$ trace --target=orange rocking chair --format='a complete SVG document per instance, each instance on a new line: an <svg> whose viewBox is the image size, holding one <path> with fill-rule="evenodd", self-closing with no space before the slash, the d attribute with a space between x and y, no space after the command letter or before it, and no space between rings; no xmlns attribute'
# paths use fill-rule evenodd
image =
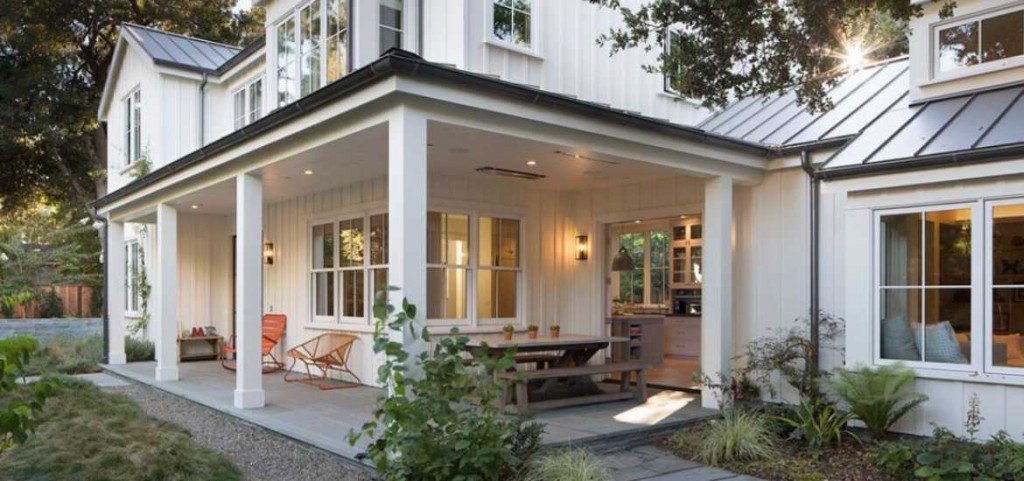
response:
<svg viewBox="0 0 1024 481"><path fill-rule="evenodd" d="M283 314L264 314L262 320L262 346L263 366L262 370L263 374L267 374L277 372L284 368L284 364L274 356L273 350L280 342L286 331L287 317ZM227 362L228 355L237 355L237 349L235 336L232 336L231 341L225 345L221 359L221 366L230 371L235 371L237 367Z"/></svg>
<svg viewBox="0 0 1024 481"><path fill-rule="evenodd" d="M286 382L301 382L315 386L321 390L328 390L352 388L362 385L360 379L351 371L347 365L351 348L357 337L352 335L334 332L322 334L304 343L289 350L287 355L293 359L292 368L286 371L284 378ZM341 373L345 373L354 378L355 382L331 379L329 375L332 370ZM306 375L297 377L289 377L298 362L305 364ZM317 370L320 374L313 374L311 367ZM336 381L337 385L330 385L331 381Z"/></svg>

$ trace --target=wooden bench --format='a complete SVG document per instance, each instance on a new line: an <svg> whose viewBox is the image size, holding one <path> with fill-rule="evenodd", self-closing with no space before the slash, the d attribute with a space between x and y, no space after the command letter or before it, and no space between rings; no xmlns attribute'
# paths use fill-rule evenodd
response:
<svg viewBox="0 0 1024 481"><path fill-rule="evenodd" d="M506 389L509 384L514 385L517 409L524 414L531 410L538 410L605 402L634 398L645 402L647 398L646 377L645 371L646 363L635 361L628 362L526 371L517 371L497 374L498 378L506 382ZM604 393L555 399L529 403L528 398L528 386L530 381L557 378L569 378L614 373L621 373L619 392ZM630 391L630 380L634 371L637 375L636 386Z"/></svg>

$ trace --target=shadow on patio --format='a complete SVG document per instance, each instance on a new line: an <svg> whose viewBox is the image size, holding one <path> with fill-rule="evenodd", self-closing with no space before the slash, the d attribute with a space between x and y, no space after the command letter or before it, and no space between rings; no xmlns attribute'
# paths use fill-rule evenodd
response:
<svg viewBox="0 0 1024 481"><path fill-rule="evenodd" d="M233 407L234 374L224 370L215 362L180 363L181 380L172 382L155 382L155 361L122 365L103 366L107 371L160 389L336 454L352 459L365 448L369 440L362 440L358 446L350 446L346 439L350 429L357 428L370 419L380 389L371 387L324 391L299 383L285 383L281 373L264 376L263 381L267 402L264 408L243 410ZM620 440L642 438L649 441L650 435L718 413L699 406L699 396L689 393L652 390L650 399L642 405L631 400L537 412L535 419L545 424L544 442L549 445L603 443L613 444Z"/></svg>

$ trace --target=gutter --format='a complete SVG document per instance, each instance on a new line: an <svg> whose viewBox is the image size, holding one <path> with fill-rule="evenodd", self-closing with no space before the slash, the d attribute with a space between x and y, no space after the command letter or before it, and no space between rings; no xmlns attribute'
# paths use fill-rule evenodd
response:
<svg viewBox="0 0 1024 481"><path fill-rule="evenodd" d="M820 172L812 163L807 150L800 151L801 166L809 178L810 186L810 281L809 304L810 336L812 347L810 363L810 374L812 379L817 377L820 365L820 327L819 270L820 256L819 249L820 227Z"/></svg>
<svg viewBox="0 0 1024 481"><path fill-rule="evenodd" d="M204 147L205 143L205 99L206 89L208 81L208 74L204 72L202 75L202 80L199 87L199 145Z"/></svg>
<svg viewBox="0 0 1024 481"><path fill-rule="evenodd" d="M933 167L960 166L1003 160L1010 158L1024 157L1024 141L1000 146L970 149L955 152L913 157L897 160L860 164L853 166L816 170L816 177L822 180L831 180L872 175L876 174L902 172Z"/></svg>

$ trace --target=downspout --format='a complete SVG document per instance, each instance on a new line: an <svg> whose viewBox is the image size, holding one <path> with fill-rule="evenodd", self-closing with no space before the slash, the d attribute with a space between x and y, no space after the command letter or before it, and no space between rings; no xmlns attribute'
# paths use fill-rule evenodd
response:
<svg viewBox="0 0 1024 481"><path fill-rule="evenodd" d="M808 154L807 150L802 150L800 154L801 166L808 176L810 183L810 207L809 211L810 219L810 300L809 304L810 336L812 347L810 373L812 378L817 378L820 365L820 327L819 274L820 200L820 179L817 170L812 163Z"/></svg>
<svg viewBox="0 0 1024 481"><path fill-rule="evenodd" d="M208 78L208 74L203 71L202 80L199 89L199 148L205 147L205 94Z"/></svg>
<svg viewBox="0 0 1024 481"><path fill-rule="evenodd" d="M109 318L107 297L108 293L108 276L109 266L108 247L109 243L107 233L108 222L107 219L96 214L96 209L90 207L89 212L91 217L97 222L102 224L102 228L97 228L100 232L101 241L102 269L103 267L102 297L103 301L101 309L102 315L102 326L103 346L102 363L105 364L109 363L110 342L109 325Z"/></svg>

